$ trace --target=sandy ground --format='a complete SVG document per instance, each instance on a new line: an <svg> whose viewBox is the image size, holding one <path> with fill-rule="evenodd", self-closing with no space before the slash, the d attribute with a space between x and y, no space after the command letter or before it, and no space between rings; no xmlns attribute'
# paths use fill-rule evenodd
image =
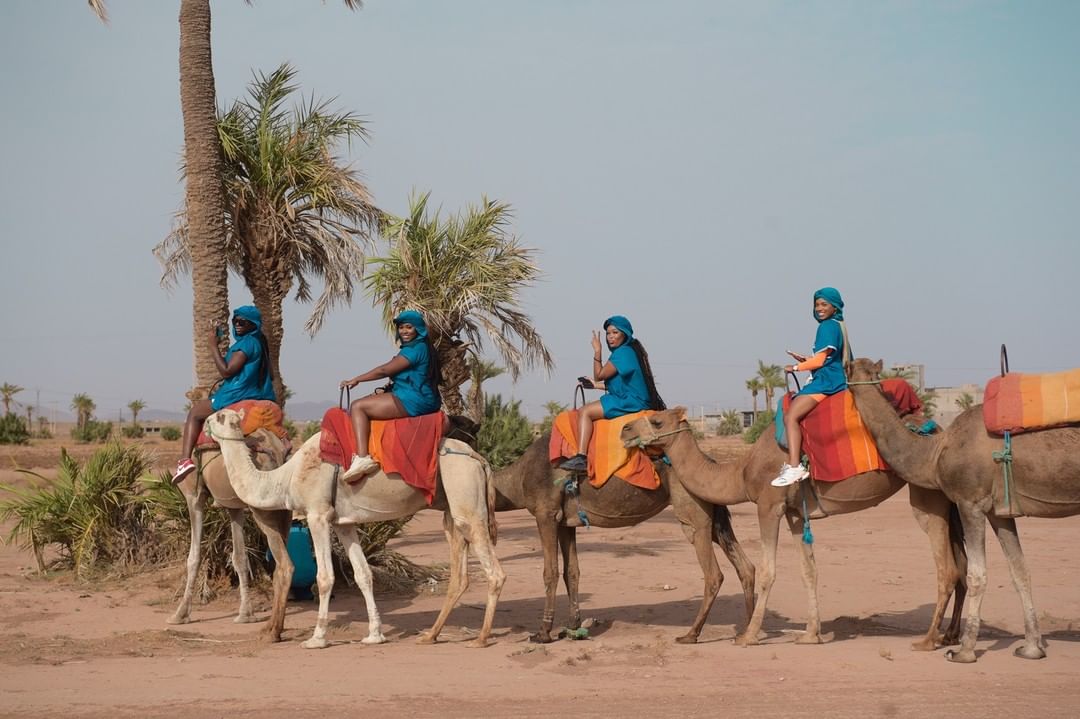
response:
<svg viewBox="0 0 1080 719"><path fill-rule="evenodd" d="M522 511L500 515L499 556L508 577L496 617L494 645L482 650L467 647L481 620L485 589L474 561L471 586L437 646L417 646L414 637L436 617L444 587L380 597L388 644L363 646L367 620L359 593L340 588L333 598L332 647L314 652L299 647L315 623L315 603L290 602L285 642L266 644L259 624L235 625L236 594L194 608L194 622L178 628L167 625L181 580L179 567L115 584L79 585L68 576L36 576L31 554L0 546L0 717L261 717L272 711L278 716L319 717L364 714L377 717L720 716L892 717L1005 716L1076 717L1080 713L1080 564L1073 544L1080 535L1080 520L1019 520L1049 658L1033 662L1011 656L1023 630L1020 608L997 543L990 549L990 579L977 665L947 664L941 651L919 654L908 649L929 622L934 594L931 554L902 493L871 511L814 522L825 643L817 647L793 644L805 618L806 599L791 538L782 536L779 573L765 625L768 637L762 646L741 649L730 642L746 621L734 571L720 559L727 578L699 644L685 647L672 641L690 624L701 596L701 573L671 511L625 530L580 530L583 614L598 621L589 640L539 645L528 643L542 610L541 552L532 518ZM440 515L428 511L418 516L393 546L420 563L446 562ZM755 561L761 551L751 505L733 507L735 530ZM561 588L557 622L567 615ZM0 481L11 481L12 473L0 469Z"/></svg>

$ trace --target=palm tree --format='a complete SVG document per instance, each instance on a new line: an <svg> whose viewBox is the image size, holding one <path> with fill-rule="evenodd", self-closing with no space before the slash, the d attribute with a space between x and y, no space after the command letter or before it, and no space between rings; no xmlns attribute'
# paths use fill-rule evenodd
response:
<svg viewBox="0 0 1080 719"><path fill-rule="evenodd" d="M760 377L756 376L746 381L746 389L751 392L753 404L753 412L756 417L758 411L757 408L757 404L758 394L765 388L761 381Z"/></svg>
<svg viewBox="0 0 1080 719"><path fill-rule="evenodd" d="M132 422L132 426L138 426L137 417L138 413L146 407L146 403L139 399L131 401L127 406L131 412L133 417Z"/></svg>
<svg viewBox="0 0 1080 719"><path fill-rule="evenodd" d="M11 404L19 404L14 399L14 395L24 390L23 387L5 382L3 385L0 385L0 399L4 406L4 414L5 416L11 413Z"/></svg>
<svg viewBox="0 0 1080 719"><path fill-rule="evenodd" d="M427 211L428 193L412 198L408 217L387 217L383 232L389 243L388 255L369 260L378 267L364 282L376 305L382 305L383 319L388 329L395 314L408 307L424 313L432 343L439 356L443 375L441 393L448 412L460 415L464 409L459 387L471 377L465 353L481 351L483 333L493 342L507 371L515 381L523 369L538 366L549 372L555 363L528 315L518 309L520 291L540 277L538 268L533 259L534 250L520 246L508 227L512 209L506 204L484 198L479 206L470 206L465 213L440 221L437 211L430 216Z"/></svg>
<svg viewBox="0 0 1080 719"><path fill-rule="evenodd" d="M485 404L482 383L487 380L498 376L504 373L505 369L492 362L486 361L474 356L469 362L471 382L467 397L467 402L470 418L478 424L482 424L485 416Z"/></svg>
<svg viewBox="0 0 1080 719"><path fill-rule="evenodd" d="M975 404L975 400L974 396L967 392L963 392L954 402L961 411L965 411L971 408Z"/></svg>
<svg viewBox="0 0 1080 719"><path fill-rule="evenodd" d="M786 386L783 369L780 365L767 365L759 359L757 378L759 378L765 394L765 401L768 409L772 409L773 405L774 390Z"/></svg>
<svg viewBox="0 0 1080 719"><path fill-rule="evenodd" d="M77 426L79 430L85 429L96 407L94 401L85 393L75 394L71 403L71 409L77 413Z"/></svg>
<svg viewBox="0 0 1080 719"><path fill-rule="evenodd" d="M554 401L548 401L544 406L546 414L540 426L540 434L545 433L551 429L555 419L559 414L568 409L567 405Z"/></svg>
<svg viewBox="0 0 1080 719"><path fill-rule="evenodd" d="M366 252L381 216L359 174L333 152L339 147L368 137L364 122L352 113L328 111L326 102L307 101L290 110L284 105L298 87L292 82L297 72L285 63L269 75L257 74L249 87L249 99L236 101L217 121L224 154L226 257L229 267L244 280L262 314L277 397L284 403L285 387L281 377L279 357L283 333L282 306L295 283L297 301L312 301L312 280L318 280L323 289L304 328L313 336L319 330L329 309L339 302L351 303L354 283L362 279ZM169 287L191 263L187 220L181 212L176 227L155 250L164 268L162 283Z"/></svg>
<svg viewBox="0 0 1080 719"><path fill-rule="evenodd" d="M25 408L27 416L27 428L32 431L32 425L33 413L36 408L31 405L26 405Z"/></svg>

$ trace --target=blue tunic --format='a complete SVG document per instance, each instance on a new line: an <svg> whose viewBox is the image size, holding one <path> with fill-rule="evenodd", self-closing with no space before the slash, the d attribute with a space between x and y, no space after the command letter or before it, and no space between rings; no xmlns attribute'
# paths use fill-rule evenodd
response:
<svg viewBox="0 0 1080 719"><path fill-rule="evenodd" d="M392 394L399 399L408 415L415 416L435 412L441 408L441 399L436 387L433 386L428 376L430 359L429 345L420 337L402 345L399 354L409 361L409 367L393 376Z"/></svg>
<svg viewBox="0 0 1080 719"><path fill-rule="evenodd" d="M624 343L615 349L610 356L609 360L617 370L617 374L605 382L606 393L600 399L604 412L604 419L615 418L650 408L649 394L644 375L636 353L628 344Z"/></svg>
<svg viewBox="0 0 1080 719"><path fill-rule="evenodd" d="M259 381L264 365L270 361L264 354L262 345L254 331L238 338L225 355L226 365L235 352L240 351L245 355L246 361L239 373L224 380L220 385L211 398L211 405L215 411L242 400L266 400L277 402L269 372L266 372L265 380Z"/></svg>
<svg viewBox="0 0 1080 719"><path fill-rule="evenodd" d="M843 366L843 360L845 353L842 328L839 322L833 317L819 323L812 352L816 354L828 348L833 350L827 357L823 366L812 373L812 380L797 394L818 394L831 395L847 389L847 381Z"/></svg>

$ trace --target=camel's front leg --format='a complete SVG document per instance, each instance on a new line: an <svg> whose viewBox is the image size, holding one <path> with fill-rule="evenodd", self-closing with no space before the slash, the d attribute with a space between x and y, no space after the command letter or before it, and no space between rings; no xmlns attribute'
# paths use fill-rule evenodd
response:
<svg viewBox="0 0 1080 719"><path fill-rule="evenodd" d="M434 644L446 622L451 611L469 585L467 546L465 536L456 527L453 519L449 511L445 511L443 517L444 532L450 549L450 564L449 579L446 597L439 614L430 630L418 639L418 643L427 644Z"/></svg>
<svg viewBox="0 0 1080 719"><path fill-rule="evenodd" d="M989 520L1006 557L1014 587L1020 596L1023 609L1025 629L1025 642L1014 651L1015 656L1030 659L1041 659L1046 657L1045 646L1039 628L1031 590L1030 577L1017 532L1015 518L1000 518L990 515Z"/></svg>
<svg viewBox="0 0 1080 719"><path fill-rule="evenodd" d="M327 646L326 633L329 620L329 604L334 582L334 572L332 564L332 550L330 528L330 520L333 515L333 510L308 513L307 520L312 540L317 567L316 577L319 594L319 607L316 625L312 636L302 644L304 648L323 648Z"/></svg>
<svg viewBox="0 0 1080 719"><path fill-rule="evenodd" d="M271 616L265 631L270 641L275 642L280 641L284 626L284 618L289 589L294 571L294 566L287 550L287 540L291 525L291 512L287 510L253 510L252 515L256 523L267 538L268 546L275 561L275 570L273 576L273 592Z"/></svg>
<svg viewBox="0 0 1080 719"><path fill-rule="evenodd" d="M935 490L924 489L911 485L909 491L909 495L913 513L918 523L929 538L936 569L937 591L935 606L932 618L926 634L922 639L912 644L912 649L918 651L933 651L940 645L941 639L939 628L955 587L959 582L958 570L953 557L953 550L949 534L949 512L950 504L943 494Z"/></svg>
<svg viewBox="0 0 1080 719"><path fill-rule="evenodd" d="M230 524L232 543L232 557L233 565L238 577L240 604L238 615L234 620L235 623L248 623L257 621L251 610L250 591L251 575L244 531L245 514L243 509L229 509Z"/></svg>
<svg viewBox="0 0 1080 719"><path fill-rule="evenodd" d="M691 644L696 643L705 622L723 581L723 576L716 559L712 546L713 525L711 504L707 506L690 496L679 482L672 482L671 487L671 504L687 538L693 545L698 563L702 570L704 578L704 584L702 601L697 614L690 629L683 635L676 638L676 642L682 644Z"/></svg>
<svg viewBox="0 0 1080 719"><path fill-rule="evenodd" d="M491 536L488 532L486 517L476 519L467 525L463 522L457 526L457 532L466 534L467 544L471 546L488 580L488 591L483 622L479 635L470 645L474 647L486 647L492 630L496 608L506 577L497 558Z"/></svg>
<svg viewBox="0 0 1080 719"><path fill-rule="evenodd" d="M963 523L968 560L966 622L959 649L946 651L946 658L950 661L961 663L974 663L977 659L975 651L981 620L981 604L985 594L987 578L986 571L985 535L986 517L980 509L969 504L959 505L961 519Z"/></svg>
<svg viewBox="0 0 1080 719"><path fill-rule="evenodd" d="M373 575L369 564L364 553L358 536L357 529L354 525L335 525L334 529L350 561L354 574L354 578L364 597L368 617L369 629L368 636L360 641L364 644L378 644L387 641L381 630L381 617L374 598L373 585Z"/></svg>
<svg viewBox="0 0 1080 719"><path fill-rule="evenodd" d="M579 592L580 572L576 538L576 528L563 525L558 526L558 542L562 557L563 573L563 582L568 596L569 616L567 627L571 629L578 629L581 625L581 617L579 599Z"/></svg>
<svg viewBox="0 0 1080 719"><path fill-rule="evenodd" d="M797 644L818 644L822 643L817 587L818 583L816 564L812 545L803 541L803 527L802 518L789 510L786 516L793 539L799 549L801 574L808 594L808 612L806 629L802 635L795 640Z"/></svg>
<svg viewBox="0 0 1080 719"><path fill-rule="evenodd" d="M757 575L758 588L752 616L744 633L736 638L736 642L740 647L758 644L769 596L775 580L778 537L780 516L783 511L783 505L779 503L758 504L759 533L762 547L762 557L760 570Z"/></svg>
<svg viewBox="0 0 1080 719"><path fill-rule="evenodd" d="M558 525L555 515L539 512L535 517L540 537L544 560L543 578L545 589L545 600L540 630L529 638L532 642L549 643L553 641L551 631L553 627L557 588L559 579L558 566L559 557L558 544Z"/></svg>
<svg viewBox="0 0 1080 719"><path fill-rule="evenodd" d="M753 615L755 603L755 583L756 569L753 563L748 557L735 536L730 520L730 513L727 507L718 505L713 508L713 540L720 545L722 550L730 561L736 572L743 590L746 614L748 622Z"/></svg>
<svg viewBox="0 0 1080 719"><path fill-rule="evenodd" d="M208 494L203 490L197 489L198 495L183 493L188 508L190 531L190 543L186 566L186 576L184 593L173 615L166 621L170 624L184 624L190 622L190 612L194 588L201 559L201 544ZM241 615L244 610L243 595L241 595Z"/></svg>

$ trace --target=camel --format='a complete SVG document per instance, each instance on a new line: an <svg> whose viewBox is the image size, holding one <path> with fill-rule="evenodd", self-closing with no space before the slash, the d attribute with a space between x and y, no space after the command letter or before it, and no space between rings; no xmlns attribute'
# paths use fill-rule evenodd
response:
<svg viewBox="0 0 1080 719"><path fill-rule="evenodd" d="M741 582L748 616L753 612L754 565L746 556L733 533L727 508L710 504L689 495L664 464L659 465L662 486L655 490L640 489L614 477L598 489L586 481L580 483L578 497L570 497L563 491L569 474L551 467L548 456L549 433L535 440L516 462L495 472L496 511L527 509L535 518L543 547L544 565L545 602L540 629L530 639L543 643L551 642L561 551L563 567L563 581L568 595L570 616L568 628L577 630L581 623L578 589L580 575L576 539L576 528L583 525L578 515L579 509L585 513L591 526L611 528L633 526L656 515L670 504L694 548L704 574L704 588L701 606L690 630L674 641L685 644L696 642L724 579L712 548L713 540L719 544L735 568Z"/></svg>
<svg viewBox="0 0 1080 719"><path fill-rule="evenodd" d="M761 575L753 615L745 632L735 639L740 646L757 644L776 570L777 541L781 516L785 517L800 551L802 575L808 594L808 618L804 633L795 640L800 644L822 643L817 590L817 571L812 545L802 541L803 490L802 483L779 489L769 484L786 457L771 431L763 432L746 456L735 462L719 463L702 452L692 434L683 407L660 412L624 425L621 437L627 446L662 447L670 461L678 482L693 496L715 504L732 505L750 501L756 503L762 547ZM929 536L937 570L937 597L931 624L925 636L911 645L913 650L932 651L943 644L954 643L959 627L963 588L958 582L962 575L950 539L950 502L938 491L911 486L910 501L917 520ZM810 506L817 505L822 516L850 513L875 506L897 492L905 483L893 473L874 471L839 482L815 483L816 499L807 500ZM943 638L938 629L955 586L957 598L951 623Z"/></svg>
<svg viewBox="0 0 1080 719"><path fill-rule="evenodd" d="M191 621L191 607L195 583L201 559L201 547L203 528L208 501L212 495L216 505L226 510L230 520L232 543L232 562L239 580L240 604L235 623L247 623L259 620L252 612L250 596L250 573L243 529L245 504L232 489L220 451L203 448L198 455L199 471L189 474L178 486L187 504L191 533L190 545L186 566L186 578L183 596L173 615L166 621L170 624L185 624ZM278 641L284 618L284 603L292 580L293 565L286 548L291 519L291 511L252 509L253 519L267 538L269 548L276 563L273 581L274 607L281 615L272 615L268 628L271 640ZM252 450L261 469L271 469L282 464L285 458L285 448L280 439L265 429L259 429L247 438L247 447Z"/></svg>
<svg viewBox="0 0 1080 719"><path fill-rule="evenodd" d="M223 408L206 420L207 432L220 443L229 478L239 498L255 510L291 510L297 517L306 517L316 554L319 613L313 636L303 643L304 648L325 648L330 594L334 583L331 555L331 525L349 557L357 583L365 599L370 629L362 643L373 644L385 642L372 589L372 575L355 529L356 524L402 518L428 507L422 491L379 471L354 484L341 481L338 466L320 461L320 432L314 435L281 467L268 471L257 469L242 444L241 413ZM444 514L444 530L451 548L450 577L446 599L432 628L419 639L423 643L435 643L452 609L468 586L467 551L471 545L488 579L488 597L482 628L471 646L487 646L497 601L506 577L492 548L497 534L491 507L495 500L490 471L486 461L460 440L444 438L439 446L439 475L445 499ZM274 596L283 614L285 597Z"/></svg>
<svg viewBox="0 0 1080 719"><path fill-rule="evenodd" d="M943 434L924 438L911 434L886 410L887 404L877 385L882 363L859 358L854 364L850 378L856 404L884 459L912 486L939 489L959 508L968 556L968 615L958 650L946 653L950 662L975 663L981 605L986 589L985 525L988 519L1007 560L1012 580L1022 602L1025 628L1025 642L1015 650L1015 656L1038 660L1046 655L1031 594L1030 578L1012 512L1002 511L1002 468L992 454L1003 449L1003 439L990 435L985 429L981 405L970 408L954 420ZM1073 426L1022 433L1012 437L1012 495L1024 516L1056 518L1080 514L1080 427Z"/></svg>

